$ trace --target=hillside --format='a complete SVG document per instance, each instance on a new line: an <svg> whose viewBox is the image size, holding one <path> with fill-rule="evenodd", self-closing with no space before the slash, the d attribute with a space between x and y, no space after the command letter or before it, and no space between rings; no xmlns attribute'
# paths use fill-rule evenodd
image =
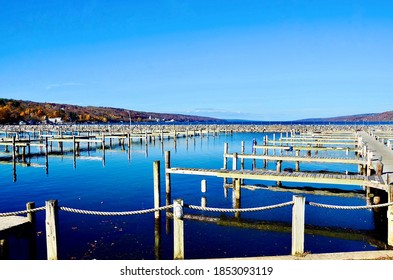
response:
<svg viewBox="0 0 393 280"><path fill-rule="evenodd" d="M51 118L60 118L64 122L120 122L122 121L128 123L131 117L132 122L156 122L157 120L164 121L172 120L181 122L190 121L213 121L217 119L207 117L162 113L144 112L115 108L86 106L88 107L67 104L47 103L42 103L30 101L17 100L0 98L0 124L16 124L22 121L29 123L37 123L42 122Z"/></svg>
<svg viewBox="0 0 393 280"><path fill-rule="evenodd" d="M316 118L301 120L299 121L306 122L324 121L327 122L363 122L361 121L370 122L392 122L393 120L393 111L386 111L388 112L378 113L374 113L364 114L354 115L342 116L327 118Z"/></svg>

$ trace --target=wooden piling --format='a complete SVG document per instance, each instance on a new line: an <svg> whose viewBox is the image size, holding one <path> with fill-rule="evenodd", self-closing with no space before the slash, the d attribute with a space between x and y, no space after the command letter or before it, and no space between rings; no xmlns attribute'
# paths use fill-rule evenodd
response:
<svg viewBox="0 0 393 280"><path fill-rule="evenodd" d="M237 170L237 165L238 155L235 151L235 153L233 153L233 160L232 164L233 162L232 170Z"/></svg>
<svg viewBox="0 0 393 280"><path fill-rule="evenodd" d="M277 172L281 172L282 168L282 161L280 160L278 160L276 166L276 170Z"/></svg>
<svg viewBox="0 0 393 280"><path fill-rule="evenodd" d="M101 140L101 146L104 151L105 149L105 144L106 146L105 141L105 136L103 132L101 136L102 137Z"/></svg>
<svg viewBox="0 0 393 280"><path fill-rule="evenodd" d="M50 260L57 260L58 258L58 235L57 231L58 217L58 201L56 200L48 200L50 201L46 201L46 233L47 255L47 259Z"/></svg>
<svg viewBox="0 0 393 280"><path fill-rule="evenodd" d="M184 231L183 210L183 200L179 199L178 199L174 201L173 216L173 221L174 229L173 233L174 239L174 260L184 260Z"/></svg>
<svg viewBox="0 0 393 280"><path fill-rule="evenodd" d="M241 198L241 188L240 179L236 179L238 178L234 179L234 197L236 200L240 200Z"/></svg>
<svg viewBox="0 0 393 280"><path fill-rule="evenodd" d="M389 206L388 205L387 214L388 232L387 242L389 246L393 246L393 205ZM388 202L391 203L393 202L393 186L389 184L388 189ZM390 179L389 180L390 182Z"/></svg>
<svg viewBox="0 0 393 280"><path fill-rule="evenodd" d="M256 155L256 150L255 146L257 145L257 142L255 138L253 140L252 154L255 155ZM253 159L252 168L254 170L257 168L256 163L256 159Z"/></svg>
<svg viewBox="0 0 393 280"><path fill-rule="evenodd" d="M244 154L245 152L245 143L243 140L241 143L241 154ZM241 158L241 169L242 171L245 167L244 162L244 158Z"/></svg>
<svg viewBox="0 0 393 280"><path fill-rule="evenodd" d="M300 255L304 253L304 241L305 219L305 197L301 196L293 196L293 201L294 203L292 213L292 255Z"/></svg>
<svg viewBox="0 0 393 280"><path fill-rule="evenodd" d="M170 203L171 195L171 176L169 172L167 171L169 170L171 166L170 159L170 151L166 151L165 154L165 166L166 190L167 204ZM169 198L169 202L168 200Z"/></svg>
<svg viewBox="0 0 393 280"><path fill-rule="evenodd" d="M207 198L204 196L202 196L201 199L201 207L205 207L203 208L207 207Z"/></svg>
<svg viewBox="0 0 393 280"><path fill-rule="evenodd" d="M227 159L228 151L228 143L224 143L224 157L223 155L224 160L223 165L223 169L227 169L227 165L228 161Z"/></svg>
<svg viewBox="0 0 393 280"><path fill-rule="evenodd" d="M276 170L277 172L281 172L282 170L282 161L280 160L278 160L276 166ZM283 186L282 185L281 181L277 181L277 186L279 187Z"/></svg>
<svg viewBox="0 0 393 280"><path fill-rule="evenodd" d="M48 149L48 139L46 136L45 141L45 164L46 174L48 174L49 163L48 160L49 156Z"/></svg>
<svg viewBox="0 0 393 280"><path fill-rule="evenodd" d="M161 260L161 224L160 219L155 219L155 228L154 233L155 231L155 247L154 245L155 256L156 260Z"/></svg>
<svg viewBox="0 0 393 280"><path fill-rule="evenodd" d="M22 161L25 162L26 158L26 146L23 146L22 149Z"/></svg>
<svg viewBox="0 0 393 280"><path fill-rule="evenodd" d="M15 166L16 163L16 143L15 136L12 136L12 159Z"/></svg>
<svg viewBox="0 0 393 280"><path fill-rule="evenodd" d="M368 151L367 154L367 176L371 176L371 171L372 167L371 162L372 164L372 159L373 153L370 151Z"/></svg>
<svg viewBox="0 0 393 280"><path fill-rule="evenodd" d="M380 161L377 162L376 171L376 175L382 176L383 172L383 163Z"/></svg>
<svg viewBox="0 0 393 280"><path fill-rule="evenodd" d="M160 161L154 161L153 166L154 187L154 208L156 209L160 207ZM160 219L160 211L156 211L155 214L155 219Z"/></svg>
<svg viewBox="0 0 393 280"><path fill-rule="evenodd" d="M207 182L204 178L204 180L201 180L201 191L202 193L206 193L207 189Z"/></svg>
<svg viewBox="0 0 393 280"><path fill-rule="evenodd" d="M27 215L28 220L33 224L35 223L36 217L35 213L33 212L28 212ZM33 210L35 207L35 203L33 202L28 202L26 205L27 212L28 211Z"/></svg>

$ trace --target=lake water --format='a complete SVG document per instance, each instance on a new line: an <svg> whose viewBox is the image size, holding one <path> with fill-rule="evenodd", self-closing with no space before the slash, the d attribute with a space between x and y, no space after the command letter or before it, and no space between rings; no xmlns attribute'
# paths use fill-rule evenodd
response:
<svg viewBox="0 0 393 280"><path fill-rule="evenodd" d="M240 152L241 142L245 141L246 153L251 153L251 147L254 137L261 144L265 133L236 133L232 135L222 134L208 137L180 138L175 143L173 139L147 144L134 141L129 152L127 145L124 151L114 140L112 149L106 149L105 162L96 157L102 157L102 151L91 146L91 151L82 151L80 155L91 157L84 159L77 158L75 164L72 155L49 157L49 167L47 175L44 168L38 168L17 166L17 181L13 182L12 164L0 164L0 213L23 210L27 202L34 201L37 207L44 206L46 200L55 199L63 206L80 209L102 211L128 211L153 208L153 162L159 160L161 165L162 206L165 202L164 151L171 151L171 167L222 168L224 143L229 143L229 153ZM154 214L121 217L85 215L59 211L59 249L60 259L173 259L172 220L167 220L163 211L160 227L160 247L156 246ZM233 213L226 214L194 211L185 208L186 213L217 217L225 221L238 221L237 226L185 220L185 255L186 259L231 257L283 255L291 253L291 235L290 228L292 217L291 206L278 209L260 212L242 213L240 219L235 219ZM324 209L306 206L306 225L314 228L305 235L305 251L314 253L377 250L383 246L383 234L377 228L374 211L364 210L349 211ZM203 196L209 207L233 208L232 189L225 195L222 178L187 175L172 175L172 199L181 198L186 204L200 205ZM258 188L254 190L242 189L241 208L265 206L291 201L294 194L290 192L280 192ZM306 201L338 205L366 205L366 199L357 197L342 197L305 194ZM45 232L45 211L37 212L36 239L34 258L46 259ZM312 171L357 172L357 165L329 164L312 164L300 163L301 171ZM11 259L24 259L29 258L26 248L27 241L23 238L10 239ZM321 152L317 156L347 156L344 152ZM261 186L273 186L275 182L246 181L246 183ZM200 185L203 178L207 180L208 193L201 193ZM344 190L362 191L361 186L339 186ZM318 188L338 188L330 185L307 184L307 186ZM45 164L45 158L31 158L32 163ZM304 187L304 184L284 183L284 187ZM295 168L295 163L284 162L282 168ZM275 163L271 162L267 167L275 171ZM246 169L251 169L251 160L246 161ZM264 163L257 161L257 167L261 169ZM348 157L356 157L351 151ZM274 134L268 133L270 140ZM228 159L228 166L232 166Z"/></svg>

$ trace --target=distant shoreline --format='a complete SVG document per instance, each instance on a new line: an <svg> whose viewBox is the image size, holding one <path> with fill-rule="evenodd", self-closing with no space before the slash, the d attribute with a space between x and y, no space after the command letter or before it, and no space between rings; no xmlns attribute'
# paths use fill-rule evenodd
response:
<svg viewBox="0 0 393 280"><path fill-rule="evenodd" d="M201 130L226 132L230 133L239 132L298 132L337 131L352 131L363 130L372 127L378 127L393 131L393 122L387 123L320 123L308 123L304 124L294 123L253 122L247 123L246 122L240 123L187 123L189 124L173 122L174 123L156 123L120 124L116 123L110 124L59 124L55 125L51 124L27 125L0 125L0 132L4 133L19 132L83 132L123 133L147 133L155 131L195 131Z"/></svg>

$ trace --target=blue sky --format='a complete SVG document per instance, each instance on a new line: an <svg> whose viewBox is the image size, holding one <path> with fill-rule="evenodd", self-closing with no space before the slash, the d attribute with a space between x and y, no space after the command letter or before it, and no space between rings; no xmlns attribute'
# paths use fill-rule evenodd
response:
<svg viewBox="0 0 393 280"><path fill-rule="evenodd" d="M0 0L0 97L46 102L115 107L144 111L189 114L234 119L269 120L289 120L388 111L393 109L393 1L309 0L244 0L240 1L186 0L119 1L115 0L70 0L64 1Z"/></svg>

